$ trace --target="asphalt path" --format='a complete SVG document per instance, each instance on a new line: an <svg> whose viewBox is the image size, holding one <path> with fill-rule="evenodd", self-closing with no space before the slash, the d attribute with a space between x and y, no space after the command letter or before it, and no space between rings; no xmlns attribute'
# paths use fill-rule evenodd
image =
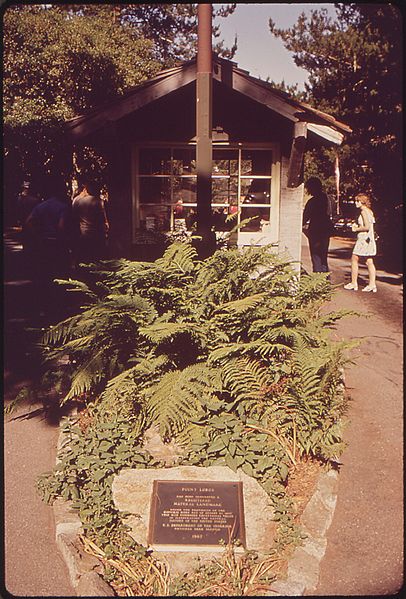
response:
<svg viewBox="0 0 406 599"><path fill-rule="evenodd" d="M346 369L346 386L351 398L345 435L347 447L340 459L338 498L333 520L327 535L327 551L320 565L320 580L314 596L393 595L402 588L404 567L403 554L404 538L403 517L403 286L401 274L387 272L381 269L379 255L377 261L377 293L364 293L360 290L367 282L367 269L361 266L358 292L344 290L342 286L350 280L350 260L353 240L333 238L330 243L329 262L332 283L339 286L327 309L352 309L366 316L352 316L339 321L333 334L336 339L358 339L362 344L350 354L355 363ZM303 264L310 269L308 248L304 241L303 250Z"/></svg>
<svg viewBox="0 0 406 599"><path fill-rule="evenodd" d="M1 584L3 590L15 596L40 597L67 597L76 596L70 581L65 563L57 549L55 539L55 526L52 509L42 501L36 491L35 484L38 476L51 470L55 466L57 440L59 432L59 414L51 410L43 411L42 405L24 402L10 415L5 415L3 432L4 442L3 480L4 484L4 535ZM36 367L27 353L25 326L33 323L38 316L38 309L33 300L32 287L22 259L21 245L14 234L6 235L4 259L4 325L4 405L14 398L19 389L30 386L30 376Z"/></svg>
<svg viewBox="0 0 406 599"><path fill-rule="evenodd" d="M5 530L5 590L16 596L41 597L77 596L70 582L65 563L57 549L55 541L55 526L52 509L42 502L35 489L35 482L39 475L51 470L55 464L56 446L59 430L56 422L49 422L38 405L25 405L18 409L11 418L6 419L4 441L4 465L5 469L4 486Z"/></svg>

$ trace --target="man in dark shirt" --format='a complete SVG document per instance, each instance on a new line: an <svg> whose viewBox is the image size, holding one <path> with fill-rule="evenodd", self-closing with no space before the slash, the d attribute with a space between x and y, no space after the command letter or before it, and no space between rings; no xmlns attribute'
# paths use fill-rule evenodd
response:
<svg viewBox="0 0 406 599"><path fill-rule="evenodd" d="M31 193L31 186L30 182L26 181L23 184L21 191L17 199L17 206L18 222L21 227L23 251L24 251L25 262L29 265L31 260L32 244L29 228L27 228L27 221L32 211L41 201L41 199Z"/></svg>
<svg viewBox="0 0 406 599"><path fill-rule="evenodd" d="M63 182L56 181L50 184L49 191L44 194L47 199L36 206L31 213L26 222L32 241L31 273L33 284L34 297L33 301L38 303L38 309L48 318L59 320L64 317L63 290L53 280L69 278L70 268L69 235L70 207L67 201L66 189Z"/></svg>
<svg viewBox="0 0 406 599"><path fill-rule="evenodd" d="M327 260L329 241L332 231L332 225L329 206L328 197L323 191L320 179L316 177L311 177L306 182L305 187L308 193L312 196L306 204L303 215L303 225L309 224L306 232L309 242L309 246L312 262L313 272L329 272Z"/></svg>

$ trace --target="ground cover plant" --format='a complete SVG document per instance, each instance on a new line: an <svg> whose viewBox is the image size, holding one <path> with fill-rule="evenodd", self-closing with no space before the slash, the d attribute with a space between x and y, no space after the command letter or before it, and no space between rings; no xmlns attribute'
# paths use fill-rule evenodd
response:
<svg viewBox="0 0 406 599"><path fill-rule="evenodd" d="M199 260L193 245L174 242L155 263L134 262L123 259L85 268L83 280L63 283L74 293L80 293L84 303L78 313L50 328L44 334L41 347L44 357L44 373L40 389L57 388L61 404L74 403L81 409L77 420L66 428L67 440L55 472L43 475L37 484L45 500L51 503L58 495L72 501L82 520L86 542L106 565L105 575L119 594L149 595L158 594L192 595L205 590L204 580L211 581L216 570L219 581L230 566L241 575L233 588L212 582L206 594L235 595L259 593L273 578L281 557L304 538L295 519L295 505L286 492L289 475L302 460L314 459L326 464L337 459L343 449L342 430L346 404L342 375L349 345L330 340L329 330L346 312L327 313L321 309L334 291L324 274L298 276L286 259L271 252L269 247L219 250L206 260ZM133 540L112 501L111 486L114 475L124 467L144 468L162 466L143 446L145 434L152 426L158 426L163 442L175 441L180 448L179 463L202 466L225 465L255 477L269 495L278 525L277 534L265 564L245 557L243 562L226 560L185 580L170 580L152 554ZM156 573L154 584L129 573L146 561Z"/></svg>

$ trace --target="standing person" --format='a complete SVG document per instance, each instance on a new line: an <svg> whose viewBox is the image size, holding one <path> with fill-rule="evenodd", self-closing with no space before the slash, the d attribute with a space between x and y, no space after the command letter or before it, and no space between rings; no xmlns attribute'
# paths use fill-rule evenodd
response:
<svg viewBox="0 0 406 599"><path fill-rule="evenodd" d="M306 232L309 242L309 246L312 262L313 272L329 272L327 260L329 241L333 228L330 216L330 207L327 195L323 191L322 184L319 178L315 177L310 177L306 182L305 187L307 191L311 196L305 206L303 214L303 225L309 224Z"/></svg>
<svg viewBox="0 0 406 599"><path fill-rule="evenodd" d="M373 259L377 251L374 230L375 218L371 208L371 204L370 197L364 193L360 193L355 198L355 205L361 211L357 222L352 225L353 232L357 232L357 239L353 250L351 262L351 283L344 285L344 289L357 291L358 287L359 258L366 258L366 262L368 270L369 280L368 285L361 290L364 292L377 292L376 281L376 270Z"/></svg>
<svg viewBox="0 0 406 599"><path fill-rule="evenodd" d="M69 252L68 247L70 212L63 183L51 183L52 187L45 195L47 199L36 206L28 217L26 224L34 244L35 259L37 263L37 269L41 272L41 276L51 279L68 275L69 267Z"/></svg>
<svg viewBox="0 0 406 599"><path fill-rule="evenodd" d="M38 299L43 309L54 313L58 307L59 295L53 280L57 278L65 278L69 277L70 258L68 242L69 236L70 210L65 187L63 182L49 181L47 189L44 194L47 199L36 206L31 213L26 222L32 242L32 275Z"/></svg>
<svg viewBox="0 0 406 599"><path fill-rule="evenodd" d="M107 236L109 229L109 225L103 201L100 197L98 188L94 182L84 177L80 182L79 187L82 191L73 199L72 206L72 211L73 221L76 228L76 238L74 252L77 264L81 262L87 263L104 258L106 253Z"/></svg>
<svg viewBox="0 0 406 599"><path fill-rule="evenodd" d="M26 222L33 209L41 202L41 199L36 196L32 193L31 183L28 181L24 181L19 195L17 201L17 205L18 221L24 230L24 227Z"/></svg>
<svg viewBox="0 0 406 599"><path fill-rule="evenodd" d="M21 226L23 250L26 262L29 264L31 259L32 242L29 229L27 226L27 221L32 211L41 201L41 199L32 193L31 184L29 181L24 181L22 187L21 191L17 199L17 208L18 222Z"/></svg>

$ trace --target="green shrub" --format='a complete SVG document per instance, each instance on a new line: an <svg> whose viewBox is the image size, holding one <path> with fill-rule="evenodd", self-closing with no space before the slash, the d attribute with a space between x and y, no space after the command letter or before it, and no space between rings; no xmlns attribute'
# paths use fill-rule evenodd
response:
<svg viewBox="0 0 406 599"><path fill-rule="evenodd" d="M109 489L113 474L124 466L122 449L125 438L136 431L132 466L148 468L149 462L145 455L139 463L143 431L156 423L164 440L175 439L183 449L182 462L202 466L225 464L256 478L271 496L279 526L278 547L300 540L300 533L293 523L292 504L285 491L289 471L302 456L312 456L325 462L336 458L342 450L341 427L346 404L342 375L348 345L331 342L329 331L344 313L322 314L321 307L332 296L332 288L324 274L298 276L287 261L271 252L270 247L220 250L206 260L199 260L193 246L174 242L161 258L152 263L133 262L126 260L110 261L88 268L87 282L69 281L64 283L73 292L81 292L85 299L80 312L46 331L42 341L42 350L54 383L59 380L62 403L78 400L87 404L94 417L90 438L80 432L54 477L48 477L42 486L50 499L59 494L74 498L88 528L106 540L105 526L118 526L119 519L113 508ZM101 522L93 498L95 493L103 496L111 522ZM106 446L106 452L99 451L102 441ZM106 434L106 423L114 433Z"/></svg>

